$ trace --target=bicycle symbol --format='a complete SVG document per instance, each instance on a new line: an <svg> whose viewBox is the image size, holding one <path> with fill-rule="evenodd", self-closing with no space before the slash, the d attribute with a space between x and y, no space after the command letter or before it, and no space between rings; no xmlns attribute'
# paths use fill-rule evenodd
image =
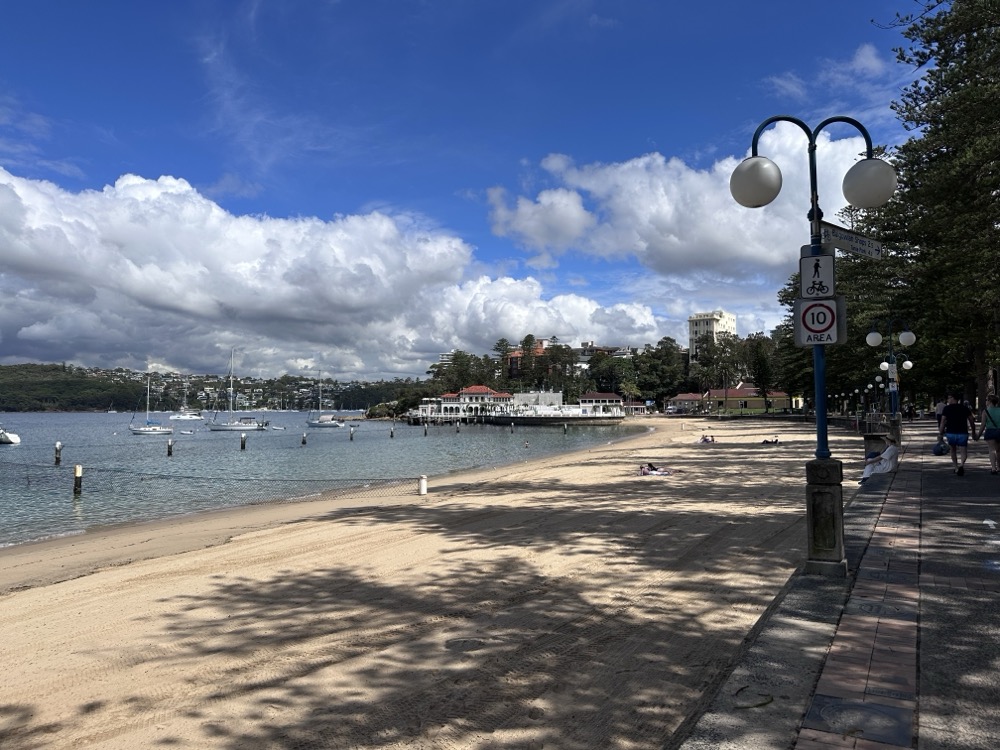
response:
<svg viewBox="0 0 1000 750"><path fill-rule="evenodd" d="M829 288L822 280L813 280L809 287L807 288L806 293L807 295L820 294L826 294L829 292Z"/></svg>

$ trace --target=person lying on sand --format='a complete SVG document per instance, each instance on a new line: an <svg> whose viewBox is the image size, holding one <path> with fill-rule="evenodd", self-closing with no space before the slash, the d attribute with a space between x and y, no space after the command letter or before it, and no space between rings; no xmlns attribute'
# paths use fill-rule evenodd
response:
<svg viewBox="0 0 1000 750"><path fill-rule="evenodd" d="M668 476L681 471L673 469L661 467L655 467L652 463L648 463L645 465L641 465L639 474L645 476L649 475L664 476Z"/></svg>

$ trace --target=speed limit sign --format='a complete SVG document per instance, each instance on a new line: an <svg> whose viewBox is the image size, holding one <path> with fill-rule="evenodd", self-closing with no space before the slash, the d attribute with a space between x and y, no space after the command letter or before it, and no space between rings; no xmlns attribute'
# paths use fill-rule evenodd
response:
<svg viewBox="0 0 1000 750"><path fill-rule="evenodd" d="M842 296L832 299L795 299L794 322L795 344L800 347L841 343L846 327L845 305L844 298Z"/></svg>

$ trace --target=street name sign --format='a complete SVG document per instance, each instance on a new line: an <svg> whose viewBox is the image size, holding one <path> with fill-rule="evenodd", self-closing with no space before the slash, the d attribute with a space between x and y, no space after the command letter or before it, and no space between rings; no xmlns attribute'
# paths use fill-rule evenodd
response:
<svg viewBox="0 0 1000 750"><path fill-rule="evenodd" d="M846 301L842 295L832 299L795 299L793 313L794 327L794 344L800 347L843 343L846 339L847 324L846 317Z"/></svg>
<svg viewBox="0 0 1000 750"><path fill-rule="evenodd" d="M835 296L834 286L835 268L835 258L831 255L816 255L800 258L800 297L811 299L831 298Z"/></svg>
<svg viewBox="0 0 1000 750"><path fill-rule="evenodd" d="M877 259L882 259L882 243L857 233L827 222L821 222L821 241L825 244L829 243L844 251Z"/></svg>

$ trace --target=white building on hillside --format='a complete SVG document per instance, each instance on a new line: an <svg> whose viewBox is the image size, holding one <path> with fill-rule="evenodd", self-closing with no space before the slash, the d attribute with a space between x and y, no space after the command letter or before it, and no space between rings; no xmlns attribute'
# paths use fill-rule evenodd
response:
<svg viewBox="0 0 1000 750"><path fill-rule="evenodd" d="M714 340L721 332L736 335L736 319L734 315L720 309L714 311L694 314L688 318L689 332L689 351L691 359L697 359L697 340L706 333L711 333Z"/></svg>

